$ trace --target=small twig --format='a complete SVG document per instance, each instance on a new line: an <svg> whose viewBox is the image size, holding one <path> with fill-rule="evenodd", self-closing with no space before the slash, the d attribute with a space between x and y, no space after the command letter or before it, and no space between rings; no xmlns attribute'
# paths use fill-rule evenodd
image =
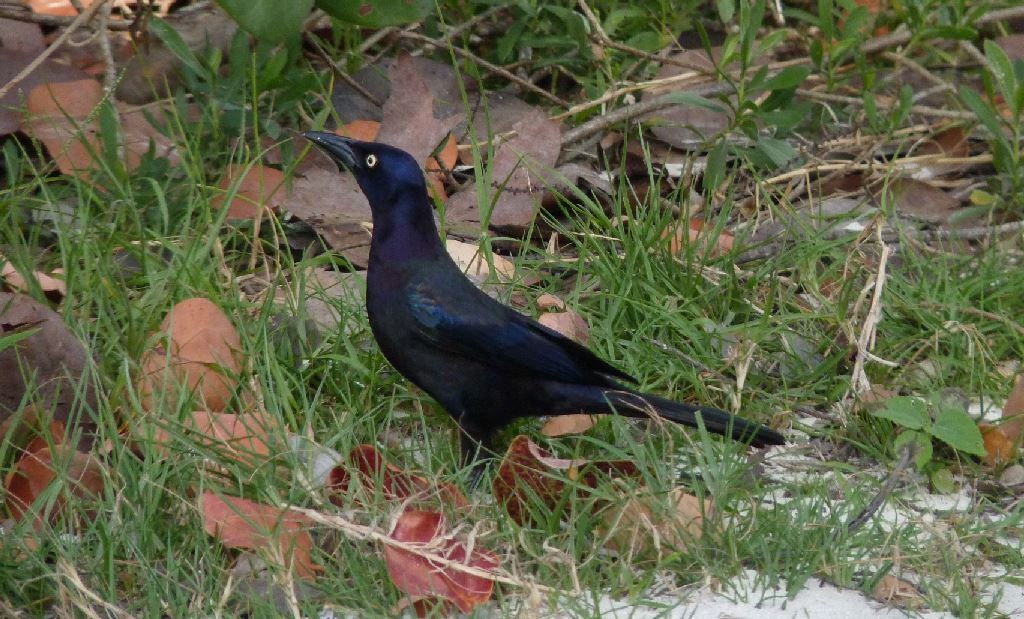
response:
<svg viewBox="0 0 1024 619"><path fill-rule="evenodd" d="M476 64L488 72L497 75L522 87L538 95L563 108L568 108L569 104L558 96L554 95L522 78L517 76L501 67L489 62L467 50L457 46L449 45L437 40L415 32L403 31L397 34L400 38L413 40L440 48L448 49L457 55Z"/></svg>
<svg viewBox="0 0 1024 619"><path fill-rule="evenodd" d="M0 4L0 18L52 27L63 27L72 25L80 16L60 16L35 13L26 7L7 4ZM128 31L132 29L133 22L120 19L107 21L106 28L111 31Z"/></svg>
<svg viewBox="0 0 1024 619"><path fill-rule="evenodd" d="M970 228L923 230L905 230L883 229L882 234L882 241L886 243L895 243L900 241L902 237L912 240L923 242L946 240L979 240L1010 233L1024 231L1024 220L997 225ZM755 247L740 254L734 261L736 266L772 257L781 253L793 244L800 241L803 237L796 237L786 240ZM820 234L818 238L830 241L835 240L851 234L851 231L843 228L833 228Z"/></svg>
<svg viewBox="0 0 1024 619"><path fill-rule="evenodd" d="M871 352L875 344L877 332L877 328L882 316L882 294L886 281L887 263L892 249L882 240L880 226L876 231L876 236L881 249L876 277L873 283L872 299L861 329L861 333L857 339L857 353L853 369L851 373L851 385L850 389L855 396L870 390L871 385L864 368L869 359L878 360Z"/></svg>
<svg viewBox="0 0 1024 619"><path fill-rule="evenodd" d="M976 120L975 115L967 111L949 110L920 105L912 105L909 110L912 113L942 118L950 118L960 120ZM797 88L796 94L810 99L850 105L863 106L865 102L860 98L830 93L823 93ZM885 104L876 100L876 104L880 109L887 110L892 109L896 104Z"/></svg>
<svg viewBox="0 0 1024 619"><path fill-rule="evenodd" d="M313 48L316 53L332 70L335 76L337 77L363 97L378 107L383 106L383 102L367 90L363 85L359 83L338 65L322 47L318 39L314 34L308 32L304 34L304 38Z"/></svg>
<svg viewBox="0 0 1024 619"><path fill-rule="evenodd" d="M522 581L506 573L478 568L463 562L454 560L442 554L429 550L429 545L399 541L377 528L356 523L336 514L328 514L318 510L288 505L283 505L284 509L307 516L312 521L339 531L351 539L368 540L405 551L425 559L434 564L466 574L521 588L532 587L545 593L558 593L557 589Z"/></svg>
<svg viewBox="0 0 1024 619"><path fill-rule="evenodd" d="M104 64L104 88L105 96L109 98L113 96L118 83L117 64L114 59L107 31L113 5L111 0L101 0L103 7L100 12L94 31Z"/></svg>
<svg viewBox="0 0 1024 619"><path fill-rule="evenodd" d="M72 21L65 31L34 59L0 89L0 100L4 97L12 87L23 80L34 71L48 58L62 46L75 31L89 21L102 6L106 4L106 1L99 1L92 4Z"/></svg>
<svg viewBox="0 0 1024 619"><path fill-rule="evenodd" d="M927 154L893 159L887 162L870 162L860 163L852 161L829 163L814 163L764 180L762 184L769 185L777 184L812 173L841 171L846 172L882 170L891 171L908 166L916 166L920 164L949 165L977 165L992 162L992 156L989 152L977 155L964 157L946 157L941 154Z"/></svg>
<svg viewBox="0 0 1024 619"><path fill-rule="evenodd" d="M854 532L865 524L878 510L891 494L899 479L909 466L914 452L912 444L908 444L903 449L900 459L895 468L891 470L879 491L863 509L846 525L845 533L849 534Z"/></svg>
<svg viewBox="0 0 1024 619"><path fill-rule="evenodd" d="M955 92L955 88L948 82L942 79L917 62L903 55L888 51L881 54L883 58L905 66L912 71L930 81L943 90L951 92Z"/></svg>

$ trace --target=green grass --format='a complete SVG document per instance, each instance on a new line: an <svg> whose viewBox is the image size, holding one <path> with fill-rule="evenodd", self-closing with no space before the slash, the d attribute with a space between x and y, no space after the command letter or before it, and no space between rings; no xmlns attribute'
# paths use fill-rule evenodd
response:
<svg viewBox="0 0 1024 619"><path fill-rule="evenodd" d="M329 256L295 255L273 240L288 235L287 224L265 222L258 238L249 227L229 224L210 206L224 164L253 162L269 123L305 130L300 118L322 118L326 113L287 89L316 81L298 58L288 70L302 73L277 90L244 79L269 60L267 49L249 54L235 46L230 59L240 78L194 77L202 117L195 123L173 118L170 132L181 146L182 165L172 170L152 160L130 176L109 156L95 186L61 175L7 143L3 151L8 177L0 192L0 251L20 268L65 269L69 295L58 311L95 358L100 443L110 479L96 502L72 501L56 524L33 532L29 523L6 525L0 541L0 600L35 617L55 607L73 615L110 603L135 616L279 615L275 594L247 590L231 572L235 554L203 531L196 492L212 489L274 504L318 505L296 473L307 465L286 447L256 470L221 457L177 432L168 455L147 440L129 441L124 434L140 413L135 387L139 361L169 307L186 297L208 296L233 319L265 408L289 430L346 454L359 443L379 443L392 464L463 484L469 473L458 469L456 432L445 414L391 369L373 342L359 298L335 301L345 327L316 339L277 324L304 318L301 306L286 312L253 295L253 285L298 289L305 269L345 264ZM608 208L579 199L554 226L567 250L556 257L528 244L515 256L521 273L541 274L538 287L509 287L532 298L547 290L565 298L592 326L592 349L639 379L642 388L681 399L706 402L779 427L805 430L821 445L843 446L821 459L808 447L815 474L778 481L753 474L742 447L611 417L586 436L541 441L534 421L518 423L503 439L524 431L561 456L633 460L643 469L643 483L660 495L680 484L680 470L704 474L692 490L716 502L704 535L682 551L618 561L607 554L593 506L622 496L613 482L569 496L554 514L537 507L535 525L520 528L483 491L472 494L473 508L450 517L484 531L480 541L503 557L503 567L528 581L579 593L579 599L547 594L547 603L580 617L592 616L591 603L603 593L639 599L666 574L677 587L730 581L749 568L768 586L784 579L793 594L812 576L868 592L882 571L916 573L928 607L965 616L992 616L993 609L977 599L986 560L1021 571L1020 554L994 541L999 535L1019 540L1024 512L1002 496L981 494L973 511L929 523L915 516L890 527L874 521L848 535L844 524L869 502L894 460L892 425L858 412L844 413L845 426L808 428L801 410L831 413L847 392L855 353L847 337L859 335L865 314L850 309L877 270L874 244L809 237L763 261L739 267L696 250L672 257L660 236L678 217L660 201L614 203ZM1024 358L1024 337L991 315L1017 321L1024 313L1018 239L974 252L902 242L889 265L874 355L899 366L867 363L868 376L879 385L927 395L948 389L1001 402L1011 385L997 365ZM314 586L322 595L299 602L306 617L326 604L371 616L390 615L402 597L388 579L381 548L325 528L317 529L314 558L325 570ZM396 506L378 497L345 512L352 520L386 530ZM951 466L962 463L967 486L992 476L977 464L938 449L936 458ZM525 592L502 585L494 602L504 615L523 609ZM631 69L616 55L585 83L593 89ZM730 175L763 179L763 163L743 155ZM785 197L765 189L761 206L766 215L792 210ZM628 18L624 40L678 27L664 19L649 33ZM713 215L722 224L744 218L729 199ZM19 457L13 446L0 444L3 471ZM913 368L925 360L938 369L923 379ZM905 483L908 490L929 483L912 472ZM906 500L899 490L888 503L899 510ZM665 201L688 208L688 201L672 195ZM177 420L189 406L162 413ZM795 337L809 349L796 353Z"/></svg>

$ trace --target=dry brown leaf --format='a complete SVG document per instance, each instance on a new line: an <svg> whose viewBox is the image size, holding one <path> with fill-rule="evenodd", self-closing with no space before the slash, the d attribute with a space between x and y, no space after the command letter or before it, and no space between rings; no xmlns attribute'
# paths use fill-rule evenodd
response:
<svg viewBox="0 0 1024 619"><path fill-rule="evenodd" d="M26 107L28 115L23 128L34 137L42 142L62 173L75 175L86 179L94 161L94 154L99 152L100 144L96 134L96 122L88 118L103 99L102 86L94 79L85 79L72 82L53 83L36 86L28 94Z"/></svg>
<svg viewBox="0 0 1024 619"><path fill-rule="evenodd" d="M67 292L62 269L55 269L52 273L61 277L54 277L37 271L29 274L49 301L58 303L66 296ZM14 292L27 293L31 292L31 287L26 277L16 270L13 264L0 255L0 277L9 289Z"/></svg>
<svg viewBox="0 0 1024 619"><path fill-rule="evenodd" d="M11 52L38 53L44 49L45 45L41 28L39 24L32 23L9 19L0 19L0 46L5 54ZM6 79L1 82L6 84Z"/></svg>
<svg viewBox="0 0 1024 619"><path fill-rule="evenodd" d="M386 544L384 549L388 572L396 587L417 601L436 597L454 603L462 613L469 613L477 606L488 601L493 593L494 580L466 572L431 560L409 551ZM500 565L497 556L477 543L468 545L451 537L447 529L443 515L438 512L413 510L406 508L398 518L390 537L441 556L448 560L489 572Z"/></svg>
<svg viewBox="0 0 1024 619"><path fill-rule="evenodd" d="M227 220L259 219L264 214L265 209L276 210L285 198L282 188L286 176L279 170L261 165L244 166L229 164L226 168L222 179L218 186L225 193L215 196L211 201L212 208L218 209L222 207L231 188L237 185L237 190L227 208Z"/></svg>
<svg viewBox="0 0 1024 619"><path fill-rule="evenodd" d="M914 584L890 574L885 574L876 584L872 591L872 598L889 605L908 608L918 608L924 604L924 598Z"/></svg>
<svg viewBox="0 0 1024 619"><path fill-rule="evenodd" d="M59 63L52 59L47 59L13 87L0 99L0 136L21 130L23 124L24 116L22 108L30 91L39 85L51 83L70 82L89 79L88 75L81 70ZM37 59L38 52L22 52L4 49L3 54L3 62L0 62L0 85L5 84L28 65Z"/></svg>
<svg viewBox="0 0 1024 619"><path fill-rule="evenodd" d="M268 550L272 559L279 564L282 560L300 578L312 580L322 568L313 562L311 554L313 543L308 530L312 523L307 516L285 509L235 497L219 496L209 491L201 494L199 507L205 531L220 540L226 547L261 550Z"/></svg>
<svg viewBox="0 0 1024 619"><path fill-rule="evenodd" d="M522 434L513 439L492 482L492 491L497 501L504 505L510 517L521 525L532 521L530 507L538 501L548 509L553 509L562 504L566 484L561 480L562 475L578 482L583 486L593 488L604 478L634 478L639 476L639 469L632 461L598 461L574 460L556 458Z"/></svg>
<svg viewBox="0 0 1024 619"><path fill-rule="evenodd" d="M91 381L81 379L91 359L82 344L69 330L57 313L25 295L0 292L0 337L36 330L33 334L0 351L0 423L18 412L26 402L35 406L38 411L52 411L52 418L46 413L46 418L63 422L75 430L68 434L80 434L78 446L85 450L91 447L95 432L95 424L92 419L78 417L84 411L95 410L96 395ZM83 391L82 407L75 406L76 390Z"/></svg>
<svg viewBox="0 0 1024 619"><path fill-rule="evenodd" d="M349 456L349 461L364 488L372 492L378 489L387 500L398 500L409 503L436 503L461 509L469 506L469 501L455 485L445 482L431 480L423 476L405 471L387 462L375 447L365 444L354 447ZM354 477L349 468L340 465L333 468L329 476L329 487L336 493L347 495L358 490L349 484Z"/></svg>
<svg viewBox="0 0 1024 619"><path fill-rule="evenodd" d="M270 454L281 450L270 448L277 436L284 435L273 417L264 413L252 413L238 414L220 413L200 410L192 412L179 427L170 428L163 424L157 427L153 435L153 441L160 452L166 455L171 453L170 447L176 435L183 435L190 440L216 452L224 458L247 464L258 465L266 462Z"/></svg>
<svg viewBox="0 0 1024 619"><path fill-rule="evenodd" d="M16 520L21 520L30 513L33 503L57 479L67 487L57 498L46 520L43 513L35 513L35 523L37 528L47 522L54 523L65 508L68 497L92 501L104 488L104 468L98 460L67 445L57 445L53 448L47 447L25 453L15 466L7 475L4 482L8 510Z"/></svg>
<svg viewBox="0 0 1024 619"><path fill-rule="evenodd" d="M490 268L493 263L496 278L502 282L511 281L515 276L515 266L512 261L500 255L492 253L489 258L484 256L482 248L478 245L447 238L446 243L447 252L465 274L475 281L479 282L487 279L490 274Z"/></svg>
<svg viewBox="0 0 1024 619"><path fill-rule="evenodd" d="M706 251L707 246L711 244L710 257L716 257L726 254L732 250L735 240L732 234L724 230L718 233L712 241L711 237L715 234L713 226L707 224L701 218L691 218L684 231L683 225L679 225L674 228L666 229L662 234L662 238L669 238L669 253L675 257L679 257L689 245L698 244L697 252L699 256Z"/></svg>
<svg viewBox="0 0 1024 619"><path fill-rule="evenodd" d="M142 360L142 376L140 382L140 395L144 409L151 412L159 401L175 402L183 385L206 410L217 412L225 410L238 385L242 362L240 337L227 316L210 300L203 298L191 298L176 304L168 313L160 327L161 342L144 353Z"/></svg>
<svg viewBox="0 0 1024 619"><path fill-rule="evenodd" d="M492 186L485 196L479 196L475 185L454 195L449 201L445 212L448 223L478 231L482 216L481 205L484 201L495 200L490 212L489 226L497 230L521 232L531 224L545 195L545 186L554 183L550 176L561 150L561 127L541 110L530 107L521 119L511 127L517 136L499 145L490 164Z"/></svg>
<svg viewBox="0 0 1024 619"><path fill-rule="evenodd" d="M576 414L571 414L552 417L542 427L541 432L544 436L555 437L585 433L596 425L598 419L602 415Z"/></svg>
<svg viewBox="0 0 1024 619"><path fill-rule="evenodd" d="M545 326L581 344L586 345L589 341L589 327L585 320L578 313L570 309L563 312L546 312L539 317L538 321Z"/></svg>
<svg viewBox="0 0 1024 619"><path fill-rule="evenodd" d="M947 224L950 219L960 208L960 201L956 198L942 189L923 181L910 178L900 178L891 180L888 185L888 189L896 209L900 214L933 224Z"/></svg>
<svg viewBox="0 0 1024 619"><path fill-rule="evenodd" d="M666 551L672 552L681 550L702 537L705 516L713 511L713 502L709 499L702 500L680 488L673 489L663 500L644 488L640 488L622 503L613 505L604 512L603 519L608 537L605 546L629 557L646 557L654 554L659 557Z"/></svg>

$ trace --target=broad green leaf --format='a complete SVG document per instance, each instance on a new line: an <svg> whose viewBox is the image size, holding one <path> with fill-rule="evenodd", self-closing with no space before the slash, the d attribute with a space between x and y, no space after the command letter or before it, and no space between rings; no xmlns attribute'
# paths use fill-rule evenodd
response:
<svg viewBox="0 0 1024 619"><path fill-rule="evenodd" d="M316 6L332 16L342 21L370 28L376 28L408 24L419 21L432 12L434 8L434 2L427 0L316 0Z"/></svg>
<svg viewBox="0 0 1024 619"><path fill-rule="evenodd" d="M950 406L939 406L936 410L935 419L930 431L933 436L961 452L982 457L986 455L982 435L977 425L963 409Z"/></svg>
<svg viewBox="0 0 1024 619"><path fill-rule="evenodd" d="M156 35L168 50L176 57L193 73L197 75L204 75L206 71L198 59L178 32L164 20L154 17L149 23L149 31Z"/></svg>
<svg viewBox="0 0 1024 619"><path fill-rule="evenodd" d="M933 454L932 438L922 432L915 432L916 444L916 452L914 456L915 467L920 471L931 461Z"/></svg>
<svg viewBox="0 0 1024 619"><path fill-rule="evenodd" d="M1017 91L1017 81L1012 62L1004 50L990 38L984 42L985 53L994 76L1005 101L1012 106L1015 102Z"/></svg>
<svg viewBox="0 0 1024 619"><path fill-rule="evenodd" d="M997 139L1002 138L1002 126L993 107L986 102L974 91L963 86L960 90L960 96L964 103L979 119L993 135Z"/></svg>
<svg viewBox="0 0 1024 619"><path fill-rule="evenodd" d="M757 140L757 148L775 164L778 166L782 166L797 157L798 153L790 144L783 140L774 138L762 137Z"/></svg>
<svg viewBox="0 0 1024 619"><path fill-rule="evenodd" d="M787 67L766 81L763 87L765 90L774 91L795 88L801 85L810 73L810 68L801 66Z"/></svg>
<svg viewBox="0 0 1024 619"><path fill-rule="evenodd" d="M889 420L902 427L914 430L920 430L928 426L929 420L926 402L917 397L905 396L900 396L889 399L882 408L870 412L873 416Z"/></svg>
<svg viewBox="0 0 1024 619"><path fill-rule="evenodd" d="M930 472L929 479L933 488L939 493L944 494L953 494L956 490L956 486L954 478L951 471L946 467L941 467Z"/></svg>
<svg viewBox="0 0 1024 619"><path fill-rule="evenodd" d="M727 23L731 21L735 12L735 0L716 0L716 7L720 16L720 18L723 23Z"/></svg>
<svg viewBox="0 0 1024 619"><path fill-rule="evenodd" d="M259 40L271 42L279 42L300 34L304 20L309 16L314 0L293 0L285 2L274 0L217 0L218 4L244 29L252 34Z"/></svg>
<svg viewBox="0 0 1024 619"><path fill-rule="evenodd" d="M725 141L721 141L712 148L707 157L703 184L705 189L711 191L715 191L724 179L727 156Z"/></svg>

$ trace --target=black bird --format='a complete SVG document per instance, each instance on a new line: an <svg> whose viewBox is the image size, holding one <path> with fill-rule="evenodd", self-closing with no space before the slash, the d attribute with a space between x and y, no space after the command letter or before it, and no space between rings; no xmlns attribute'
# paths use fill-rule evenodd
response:
<svg viewBox="0 0 1024 619"><path fill-rule="evenodd" d="M784 443L784 437L771 429L711 407L689 405L638 392L622 384L636 379L602 360L581 345L502 304L479 290L450 258L440 240L420 165L411 155L395 147L343 138L332 133L310 132L302 134L353 173L372 210L373 228L367 276L366 304L371 329L385 357L403 375L440 403L462 428L461 448L464 464L475 462L480 448L489 448L494 433L517 418L578 413L613 413L643 419L655 414L677 423L697 428L701 421L707 430L758 446Z"/></svg>

